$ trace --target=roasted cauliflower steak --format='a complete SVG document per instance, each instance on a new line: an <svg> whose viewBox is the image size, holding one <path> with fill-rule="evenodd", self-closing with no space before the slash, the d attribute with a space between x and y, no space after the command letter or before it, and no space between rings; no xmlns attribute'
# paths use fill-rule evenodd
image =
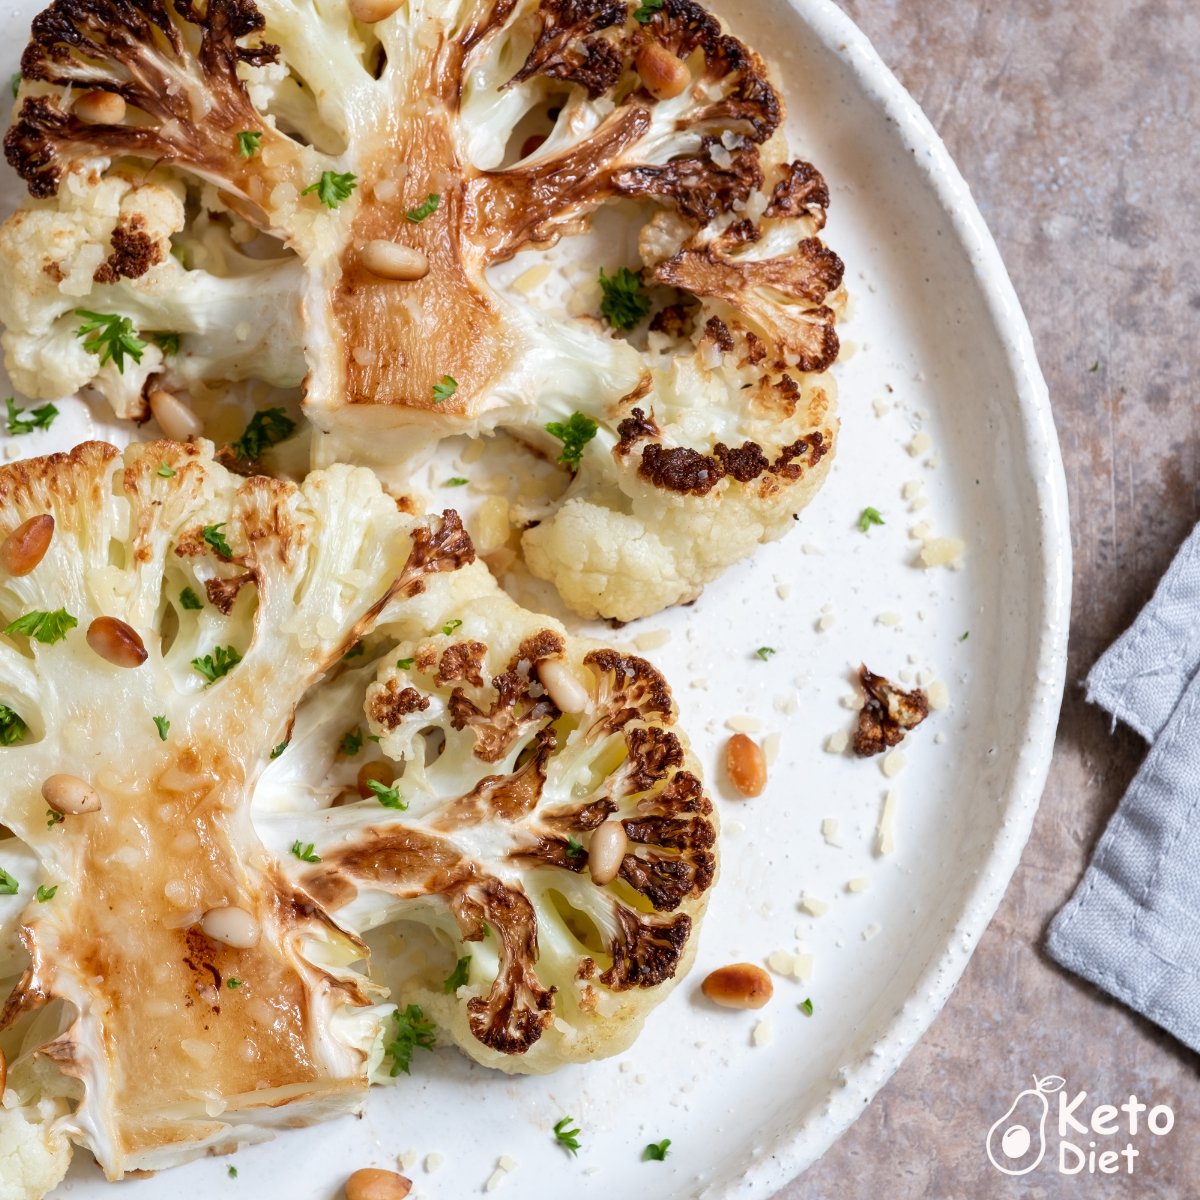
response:
<svg viewBox="0 0 1200 1200"><path fill-rule="evenodd" d="M344 0L57 0L35 20L6 154L32 195L0 235L0 255L35 259L0 303L6 356L19 386L34 396L89 381L126 417L145 416L147 389L253 377L290 387L306 367L304 408L317 431L315 462L356 461L400 482L441 438L506 431L548 455L563 449L546 427L578 417L596 428L550 508L524 535L525 560L582 615L632 619L689 599L762 541L781 536L826 476L837 436L832 376L843 264L820 240L830 193L815 167L786 153L781 103L761 59L693 0L644 5L616 0L411 0L372 25L356 20ZM595 317L570 318L522 288L500 285L493 267L580 233L607 206L639 234L629 262L658 306L649 327L618 338ZM153 333L168 319L180 338L178 354L151 344L123 370L73 343L77 309L123 315ZM116 120L71 108L68 89L122 98ZM287 254L251 250L256 233L285 246Z"/></svg>
<svg viewBox="0 0 1200 1200"><path fill-rule="evenodd" d="M298 483L231 473L214 460L212 444L157 441L120 451L102 442L0 468L0 976L11 988L0 1015L0 1062L8 1065L0 1119L0 1163L19 1162L33 1181L18 1197L39 1197L66 1172L72 1144L91 1150L109 1178L162 1168L357 1108L370 1082L387 1079L395 1006L421 1005L447 1038L490 1067L534 1072L621 1051L687 968L716 865L715 823L663 677L645 660L568 636L559 624L516 607L488 575L455 513L421 521L402 512L368 469L333 465ZM379 928L398 945L395 964L364 940Z"/></svg>

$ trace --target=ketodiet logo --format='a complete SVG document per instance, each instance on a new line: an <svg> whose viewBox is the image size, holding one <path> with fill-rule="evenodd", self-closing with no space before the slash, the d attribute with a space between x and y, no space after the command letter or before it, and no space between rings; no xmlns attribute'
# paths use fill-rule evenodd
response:
<svg viewBox="0 0 1200 1200"><path fill-rule="evenodd" d="M1052 1075L1041 1078L1033 1076L1034 1087L1020 1092L1004 1114L990 1128L985 1146L991 1164L1007 1176L1023 1176L1035 1170L1047 1155L1047 1131L1058 1134L1057 1153L1053 1160L1060 1175L1133 1173L1140 1153L1135 1141L1147 1132L1156 1138L1170 1134L1176 1120L1172 1109L1166 1104L1147 1105L1131 1094L1121 1105L1089 1104L1088 1092L1082 1090L1071 1096L1066 1089L1066 1079ZM1056 1110L1057 1122L1049 1121L1052 1110Z"/></svg>

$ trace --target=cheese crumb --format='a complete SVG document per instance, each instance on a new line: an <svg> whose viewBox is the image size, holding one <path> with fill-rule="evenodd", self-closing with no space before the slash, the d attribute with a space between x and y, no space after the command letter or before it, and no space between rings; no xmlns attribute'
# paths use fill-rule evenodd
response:
<svg viewBox="0 0 1200 1200"><path fill-rule="evenodd" d="M907 448L909 454L913 457L918 457L927 452L932 447L932 440L926 432L920 431L914 435Z"/></svg>
<svg viewBox="0 0 1200 1200"><path fill-rule="evenodd" d="M823 838L828 845L837 848L842 848L843 844L839 832L839 821L835 818L824 818L821 824L821 833Z"/></svg>
<svg viewBox="0 0 1200 1200"><path fill-rule="evenodd" d="M818 632L824 632L831 628L835 623L835 618L832 613L826 613L819 618L815 624L815 627Z"/></svg>
<svg viewBox="0 0 1200 1200"><path fill-rule="evenodd" d="M909 530L909 536L916 540L923 540L931 533L932 527L928 520L920 522Z"/></svg>
<svg viewBox="0 0 1200 1200"><path fill-rule="evenodd" d="M926 693L930 708L936 711L944 710L949 704L949 694L945 683L939 680L935 680L926 687Z"/></svg>
<svg viewBox="0 0 1200 1200"><path fill-rule="evenodd" d="M881 855L891 855L894 851L894 813L896 801L896 794L894 790L889 790L885 796L877 828L877 838L876 845L877 853Z"/></svg>
<svg viewBox="0 0 1200 1200"><path fill-rule="evenodd" d="M950 569L960 569L966 549L965 544L961 539L942 537L926 537L923 542L919 556L921 564L926 568L944 566Z"/></svg>
<svg viewBox="0 0 1200 1200"><path fill-rule="evenodd" d="M812 543L804 543L801 548L803 554L808 555L821 556L824 552L820 547Z"/></svg>
<svg viewBox="0 0 1200 1200"><path fill-rule="evenodd" d="M886 777L893 778L903 769L907 762L907 757L900 749L894 749L881 760L881 770Z"/></svg>
<svg viewBox="0 0 1200 1200"><path fill-rule="evenodd" d="M755 1026L752 1037L753 1043L756 1047L763 1047L769 1045L773 1039L773 1027L770 1021L766 1020L762 1020Z"/></svg>
<svg viewBox="0 0 1200 1200"><path fill-rule="evenodd" d="M805 892L802 896L799 907L803 911L812 916L820 916L827 912L829 907L829 904Z"/></svg>
<svg viewBox="0 0 1200 1200"><path fill-rule="evenodd" d="M928 497L924 496L918 496L909 504L909 512L916 513L928 507L929 503Z"/></svg>
<svg viewBox="0 0 1200 1200"><path fill-rule="evenodd" d="M902 488L902 497L906 500L912 500L916 498L922 490L923 484L922 480L913 480L905 483Z"/></svg>
<svg viewBox="0 0 1200 1200"><path fill-rule="evenodd" d="M877 417L881 417L890 411L890 405L885 401L881 399L876 399L872 401L872 406Z"/></svg>
<svg viewBox="0 0 1200 1200"><path fill-rule="evenodd" d="M844 730L839 730L830 735L827 740L825 748L828 753L839 754L844 753L848 745L849 739L848 733Z"/></svg>
<svg viewBox="0 0 1200 1200"><path fill-rule="evenodd" d="M792 590L791 585L786 583L781 582L776 584L776 593L779 599L786 600L790 597Z"/></svg>
<svg viewBox="0 0 1200 1200"><path fill-rule="evenodd" d="M725 722L725 727L733 732L754 733L761 731L763 724L761 720L750 715L739 715L728 718Z"/></svg>
<svg viewBox="0 0 1200 1200"><path fill-rule="evenodd" d="M901 621L901 615L893 611L887 611L877 615L876 619L876 623L883 626L891 627L899 625Z"/></svg>
<svg viewBox="0 0 1200 1200"><path fill-rule="evenodd" d="M426 1155L424 1162L424 1170L428 1173L433 1173L443 1164L445 1160L443 1155L438 1152L432 1152Z"/></svg>
<svg viewBox="0 0 1200 1200"><path fill-rule="evenodd" d="M408 1171L413 1169L417 1163L419 1156L417 1151L413 1150L408 1150L401 1154L397 1158L397 1162L402 1171Z"/></svg>
<svg viewBox="0 0 1200 1200"><path fill-rule="evenodd" d="M862 893L869 889L870 881L865 877L857 877L848 881L845 886L847 891L851 893Z"/></svg>

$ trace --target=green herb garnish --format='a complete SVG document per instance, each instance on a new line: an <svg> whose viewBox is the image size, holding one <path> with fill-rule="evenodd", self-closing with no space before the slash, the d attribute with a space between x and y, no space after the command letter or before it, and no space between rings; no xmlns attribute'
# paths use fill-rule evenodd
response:
<svg viewBox="0 0 1200 1200"><path fill-rule="evenodd" d="M43 644L52 644L64 638L67 632L78 625L77 619L61 608L52 612L35 610L25 614L8 624L4 629L4 634L30 637Z"/></svg>
<svg viewBox="0 0 1200 1200"><path fill-rule="evenodd" d="M414 1048L433 1050L435 1043L435 1025L425 1018L420 1006L409 1004L402 1014L398 1009L393 1014L396 1030L394 1038L385 1044L385 1054L393 1060L390 1073L393 1077L402 1072L409 1075Z"/></svg>
<svg viewBox="0 0 1200 1200"><path fill-rule="evenodd" d="M410 222L419 223L425 219L438 209L440 202L440 195L431 192L422 204L407 211L406 216Z"/></svg>
<svg viewBox="0 0 1200 1200"><path fill-rule="evenodd" d="M444 486L449 487L457 487L466 486L469 482L468 478L460 477L452 477L445 482Z"/></svg>
<svg viewBox="0 0 1200 1200"><path fill-rule="evenodd" d="M339 749L341 754L347 757L353 757L361 751L363 744L363 733L361 729L356 727L344 735L341 741Z"/></svg>
<svg viewBox="0 0 1200 1200"><path fill-rule="evenodd" d="M47 829L51 828L63 822L65 818L63 814L52 808L47 808L46 812L47 820Z"/></svg>
<svg viewBox="0 0 1200 1200"><path fill-rule="evenodd" d="M236 136L237 145L241 155L246 158L251 158L259 151L263 134L259 131L241 131Z"/></svg>
<svg viewBox="0 0 1200 1200"><path fill-rule="evenodd" d="M600 309L601 313L614 328L625 331L632 329L646 316L650 308L650 300L643 286L640 274L621 266L612 277L607 276L602 267L599 272L599 281L603 294Z"/></svg>
<svg viewBox="0 0 1200 1200"><path fill-rule="evenodd" d="M299 840L295 840L291 847L291 853L300 860L311 863L321 862L321 858L314 853L315 848L314 843L303 844Z"/></svg>
<svg viewBox="0 0 1200 1200"><path fill-rule="evenodd" d="M875 507L866 507L862 511L858 520L857 525L860 531L867 532L872 525L882 526L886 523L881 513Z"/></svg>
<svg viewBox="0 0 1200 1200"><path fill-rule="evenodd" d="M798 1007L806 1015L811 1017L813 1015L814 1007L811 998L806 998Z"/></svg>
<svg viewBox="0 0 1200 1200"><path fill-rule="evenodd" d="M166 717L161 715L152 717L159 734L160 740L166 742L171 723Z"/></svg>
<svg viewBox="0 0 1200 1200"><path fill-rule="evenodd" d="M327 208L333 209L349 197L356 187L357 179L352 173L338 173L327 169L322 174L319 180L302 190L301 196L316 192L319 201Z"/></svg>
<svg viewBox="0 0 1200 1200"><path fill-rule="evenodd" d="M567 467L573 475L579 467L584 447L596 436L598 425L596 421L576 411L566 422L551 422L544 425L545 430L564 444L556 462Z"/></svg>
<svg viewBox="0 0 1200 1200"><path fill-rule="evenodd" d="M131 319L115 314L104 314L77 308L74 313L84 319L84 323L76 331L76 336L84 339L83 346L86 351L99 355L101 367L111 360L116 365L118 372L123 374L126 354L136 363L140 363L147 344L136 335Z"/></svg>
<svg viewBox="0 0 1200 1200"><path fill-rule="evenodd" d="M579 1136L582 1131L578 1128L570 1128L573 1118L569 1116L563 1118L554 1125L553 1129L556 1140L575 1157L580 1148Z"/></svg>
<svg viewBox="0 0 1200 1200"><path fill-rule="evenodd" d="M40 885L37 889L36 894L36 898L39 903L45 903L54 898L58 889L58 885L47 887Z"/></svg>
<svg viewBox="0 0 1200 1200"><path fill-rule="evenodd" d="M202 538L219 556L227 561L232 559L233 555L225 536L221 531L225 527L226 521L210 525L204 526L202 530Z"/></svg>
<svg viewBox="0 0 1200 1200"><path fill-rule="evenodd" d="M646 1145L642 1155L642 1161L664 1161L667 1156L671 1143L671 1139L664 1139L657 1144L653 1143Z"/></svg>
<svg viewBox="0 0 1200 1200"><path fill-rule="evenodd" d="M242 981L235 978L229 978L226 982L227 989L236 990L242 985Z"/></svg>
<svg viewBox="0 0 1200 1200"><path fill-rule="evenodd" d="M165 356L172 356L179 353L181 342L181 334L174 332L152 332L147 332L146 336L157 345Z"/></svg>
<svg viewBox="0 0 1200 1200"><path fill-rule="evenodd" d="M293 435L297 427L295 422L282 407L272 407L257 411L247 425L241 436L232 444L231 449L241 459L256 462L267 448L282 443Z"/></svg>
<svg viewBox="0 0 1200 1200"><path fill-rule="evenodd" d="M211 684L226 674L241 661L241 654L232 646L225 647L217 646L211 654L191 660L191 666L206 679L207 683Z"/></svg>
<svg viewBox="0 0 1200 1200"><path fill-rule="evenodd" d="M194 590L189 586L184 588L180 594L180 603L182 608L186 610L199 610L203 608L203 602Z"/></svg>
<svg viewBox="0 0 1200 1200"><path fill-rule="evenodd" d="M452 397L457 392L458 384L453 377L447 374L442 376L440 381L432 386L434 404L439 404Z"/></svg>
<svg viewBox="0 0 1200 1200"><path fill-rule="evenodd" d="M581 842L569 835L566 846L566 852L569 859L575 859L581 857L584 853L584 848Z"/></svg>
<svg viewBox="0 0 1200 1200"><path fill-rule="evenodd" d="M175 469L164 463L157 468L156 474L160 477L165 478L173 478L177 473Z"/></svg>
<svg viewBox="0 0 1200 1200"><path fill-rule="evenodd" d="M414 665L415 659L410 657L397 660L396 665L398 669L405 670L411 669Z"/></svg>
<svg viewBox="0 0 1200 1200"><path fill-rule="evenodd" d="M382 806L389 809L404 811L408 809L408 804L403 799L398 787L394 785L390 787L375 779L369 779L366 784L379 801Z"/></svg>
<svg viewBox="0 0 1200 1200"><path fill-rule="evenodd" d="M443 993L448 994L454 994L459 987L465 986L468 982L469 972L472 956L466 956L458 959L452 974L443 982Z"/></svg>
<svg viewBox="0 0 1200 1200"><path fill-rule="evenodd" d="M28 727L25 721L12 709L0 703L0 745L10 746L20 743L28 733Z"/></svg>
<svg viewBox="0 0 1200 1200"><path fill-rule="evenodd" d="M270 759L273 760L277 759L287 748L290 743L286 741L274 747L270 753Z"/></svg>
<svg viewBox="0 0 1200 1200"><path fill-rule="evenodd" d="M451 635L464 624L461 619L450 619L442 628L442 633L447 636Z"/></svg>
<svg viewBox="0 0 1200 1200"><path fill-rule="evenodd" d="M640 24L645 24L649 22L655 14L663 9L665 0L644 0L635 11L633 15L635 20Z"/></svg>
<svg viewBox="0 0 1200 1200"><path fill-rule="evenodd" d="M0 894L5 895L14 895L18 894L19 888L19 884L16 879L1 868L0 869Z"/></svg>
<svg viewBox="0 0 1200 1200"><path fill-rule="evenodd" d="M16 405L13 397L8 397L5 401L7 411L6 424L7 432L13 436L30 433L37 429L48 429L58 414L57 407L48 403L32 409L21 408ZM28 416L22 415L28 412Z"/></svg>
<svg viewBox="0 0 1200 1200"><path fill-rule="evenodd" d="M778 652L775 648L767 646L760 646L755 652L756 657L763 661L768 661L770 657Z"/></svg>

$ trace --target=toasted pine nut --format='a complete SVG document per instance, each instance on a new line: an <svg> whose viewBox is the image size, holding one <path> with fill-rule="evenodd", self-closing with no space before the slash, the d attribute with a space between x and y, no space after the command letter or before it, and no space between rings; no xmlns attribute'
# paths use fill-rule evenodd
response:
<svg viewBox="0 0 1200 1200"><path fill-rule="evenodd" d="M657 99L669 99L679 96L690 82L690 73L685 64L663 45L655 41L646 41L638 52L635 60L637 70L648 92Z"/></svg>
<svg viewBox="0 0 1200 1200"><path fill-rule="evenodd" d="M125 668L135 668L141 666L148 657L142 638L129 624L117 618L102 616L92 621L86 633L86 639L89 646L97 655L114 665Z"/></svg>
<svg viewBox="0 0 1200 1200"><path fill-rule="evenodd" d="M48 806L58 813L66 815L77 815L98 811L102 805L99 794L85 781L75 776L67 774L56 774L49 777L42 783L41 794Z"/></svg>
<svg viewBox="0 0 1200 1200"><path fill-rule="evenodd" d="M186 441L201 434L204 426L192 409L173 394L161 389L157 389L151 392L148 399L152 414L167 437L177 441Z"/></svg>
<svg viewBox="0 0 1200 1200"><path fill-rule="evenodd" d="M413 1184L409 1179L394 1172L371 1168L356 1170L345 1183L345 1200L402 1200L409 1195Z"/></svg>
<svg viewBox="0 0 1200 1200"><path fill-rule="evenodd" d="M360 259L366 270L383 279L402 281L414 281L422 278L429 273L429 261L421 250L396 242L380 239L376 239L367 242L362 248Z"/></svg>
<svg viewBox="0 0 1200 1200"><path fill-rule="evenodd" d="M365 799L375 795L369 785L369 781L373 780L390 787L395 778L395 771L391 764L383 760L374 760L364 764L358 771L356 785L359 796Z"/></svg>
<svg viewBox="0 0 1200 1200"><path fill-rule="evenodd" d="M126 114L126 102L120 95L102 90L85 92L75 102L72 107L72 113L81 120L90 124L116 124L121 122Z"/></svg>
<svg viewBox="0 0 1200 1200"><path fill-rule="evenodd" d="M350 12L355 19L365 24L373 24L392 16L402 6L403 0L349 0Z"/></svg>
<svg viewBox="0 0 1200 1200"><path fill-rule="evenodd" d="M588 844L588 869L593 882L598 885L603 885L612 881L618 874L628 845L628 839L622 822L618 819L606 821L594 830Z"/></svg>
<svg viewBox="0 0 1200 1200"><path fill-rule="evenodd" d="M551 700L561 712L568 714L577 714L585 712L591 704L591 698L587 690L566 663L557 659L546 659L538 663L536 669L540 680Z"/></svg>
<svg viewBox="0 0 1200 1200"><path fill-rule="evenodd" d="M51 542L55 525L53 515L44 514L30 518L14 529L0 544L0 562L11 576L23 576L29 574L43 558Z"/></svg>
<svg viewBox="0 0 1200 1200"><path fill-rule="evenodd" d="M760 1009L772 998L773 984L767 972L757 965L748 963L736 963L716 969L705 978L701 986L703 994L714 1003L726 1007L744 1009Z"/></svg>
<svg viewBox="0 0 1200 1200"><path fill-rule="evenodd" d="M767 780L765 755L761 747L746 734L736 733L730 738L726 748L726 766L729 777L737 791L744 797L756 797L763 791Z"/></svg>
<svg viewBox="0 0 1200 1200"><path fill-rule="evenodd" d="M199 924L204 933L212 939L238 949L250 949L258 943L260 936L260 927L254 917L244 909L234 906L226 906L208 910L201 918Z"/></svg>

